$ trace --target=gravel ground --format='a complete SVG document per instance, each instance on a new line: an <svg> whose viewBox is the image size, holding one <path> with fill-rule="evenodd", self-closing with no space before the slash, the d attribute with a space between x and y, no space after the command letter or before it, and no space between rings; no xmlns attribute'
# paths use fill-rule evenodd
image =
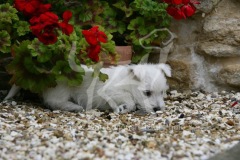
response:
<svg viewBox="0 0 240 160"><path fill-rule="evenodd" d="M166 99L166 110L155 113L156 114L140 115L135 113L129 114L119 115L112 113L105 113L94 110L83 113L73 113L61 111L52 111L45 109L40 105L31 103L11 101L0 103L0 159L30 159L43 160L51 159L55 160L68 159L121 159L125 160L152 159L169 159L173 160L186 159L206 159L239 143L240 139L240 105L235 103L240 99L240 93L234 92L207 93L195 92L187 94L179 93L176 91L171 91Z"/></svg>

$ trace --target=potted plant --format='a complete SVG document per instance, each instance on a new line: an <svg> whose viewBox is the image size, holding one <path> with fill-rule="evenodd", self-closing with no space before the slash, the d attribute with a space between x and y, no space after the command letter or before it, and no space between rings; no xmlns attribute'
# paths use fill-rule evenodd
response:
<svg viewBox="0 0 240 160"><path fill-rule="evenodd" d="M44 3L40 0L28 1L16 0L14 1L10 0L4 3L0 3L0 56L1 60L11 56L11 61L5 66L7 73L11 75L10 84L14 84L32 92L39 93L49 87L52 87L56 85L57 81L65 81L71 86L80 85L85 72L81 65L81 64L90 65L96 65L101 66L99 55L103 52L111 57L115 57L115 43L111 40L113 36L102 27L97 25L85 28L85 26L76 25L72 17L72 12L61 5L61 3ZM104 80L108 77L100 73L99 75L100 79Z"/></svg>
<svg viewBox="0 0 240 160"><path fill-rule="evenodd" d="M81 1L73 1L69 2L69 6L71 4L79 8L80 9L75 10L75 17L79 24L84 25L100 24L109 31L113 35L113 39L117 46L122 46L129 45L133 47L134 53L133 62L138 62L142 56L152 51L150 50L146 50L142 48L142 45L148 46L149 45L158 45L169 36L168 32L164 31L158 33L158 35L155 34L143 40L141 45L139 42L140 39L150 33L155 29L164 28L168 28L170 24L172 17L179 20L193 15L196 9L192 0L152 0L115 0L111 1L103 0L83 0Z"/></svg>
<svg viewBox="0 0 240 160"><path fill-rule="evenodd" d="M153 0L122 0L118 1L114 0L110 2L105 0L83 0L79 1L75 0L60 0L56 1L48 0L43 1L39 0L9 0L0 3L0 56L1 60L6 58L11 60L6 68L11 77L10 83L15 84L25 89L35 92L40 92L45 89L56 85L57 81L65 81L71 85L79 85L84 74L84 70L80 66L81 64L92 65L98 65L103 58L100 55L104 54L109 55L110 62L115 61L115 43L118 45L129 45L133 48L135 55L132 62L137 62L143 54L151 51L149 50L144 50L141 45L155 45L156 42L160 42L168 36L167 32L161 32L158 36L154 35L150 36L140 43L139 39L145 36L154 29L168 27L171 19L170 15L176 19L182 19L190 16L194 13L196 9L192 0L165 0L161 1ZM104 80L107 76L99 73L100 78Z"/></svg>

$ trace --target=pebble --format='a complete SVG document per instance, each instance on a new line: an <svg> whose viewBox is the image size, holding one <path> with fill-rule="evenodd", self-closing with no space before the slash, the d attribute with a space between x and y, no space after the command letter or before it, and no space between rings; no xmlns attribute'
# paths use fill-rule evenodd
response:
<svg viewBox="0 0 240 160"><path fill-rule="evenodd" d="M60 111L51 111L40 107L35 104L12 101L4 102L0 103L0 128L1 158L6 159L100 159L151 159L156 160L161 159L165 160L176 159L207 159L224 150L226 150L238 143L240 138L235 136L240 135L240 105L230 106L234 101L240 101L240 93L223 91L211 93L197 92L181 93L175 90L170 92L165 102L167 108L163 111L159 111L155 114L138 114L132 113L120 115L113 113L105 113L94 110L82 113L72 113Z"/></svg>
<svg viewBox="0 0 240 160"><path fill-rule="evenodd" d="M11 102L12 106L16 106L17 104L17 102L13 101Z"/></svg>

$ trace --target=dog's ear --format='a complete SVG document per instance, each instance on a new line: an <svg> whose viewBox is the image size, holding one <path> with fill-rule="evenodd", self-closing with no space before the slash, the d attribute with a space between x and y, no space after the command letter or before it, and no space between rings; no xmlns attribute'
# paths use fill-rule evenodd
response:
<svg viewBox="0 0 240 160"><path fill-rule="evenodd" d="M171 77L171 67L169 65L165 64L161 63L163 64L159 64L158 67L159 68L164 72L167 77Z"/></svg>
<svg viewBox="0 0 240 160"><path fill-rule="evenodd" d="M137 72L135 72L137 71L132 68L129 69L129 74L132 75L133 75L133 79L137 81L140 81L140 79Z"/></svg>

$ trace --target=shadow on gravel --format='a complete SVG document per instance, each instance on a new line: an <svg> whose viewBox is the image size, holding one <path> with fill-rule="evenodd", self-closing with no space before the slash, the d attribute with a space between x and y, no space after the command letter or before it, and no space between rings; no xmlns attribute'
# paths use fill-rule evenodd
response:
<svg viewBox="0 0 240 160"><path fill-rule="evenodd" d="M232 148L216 155L217 156L212 157L209 159L207 160L239 160L240 158L240 142Z"/></svg>

